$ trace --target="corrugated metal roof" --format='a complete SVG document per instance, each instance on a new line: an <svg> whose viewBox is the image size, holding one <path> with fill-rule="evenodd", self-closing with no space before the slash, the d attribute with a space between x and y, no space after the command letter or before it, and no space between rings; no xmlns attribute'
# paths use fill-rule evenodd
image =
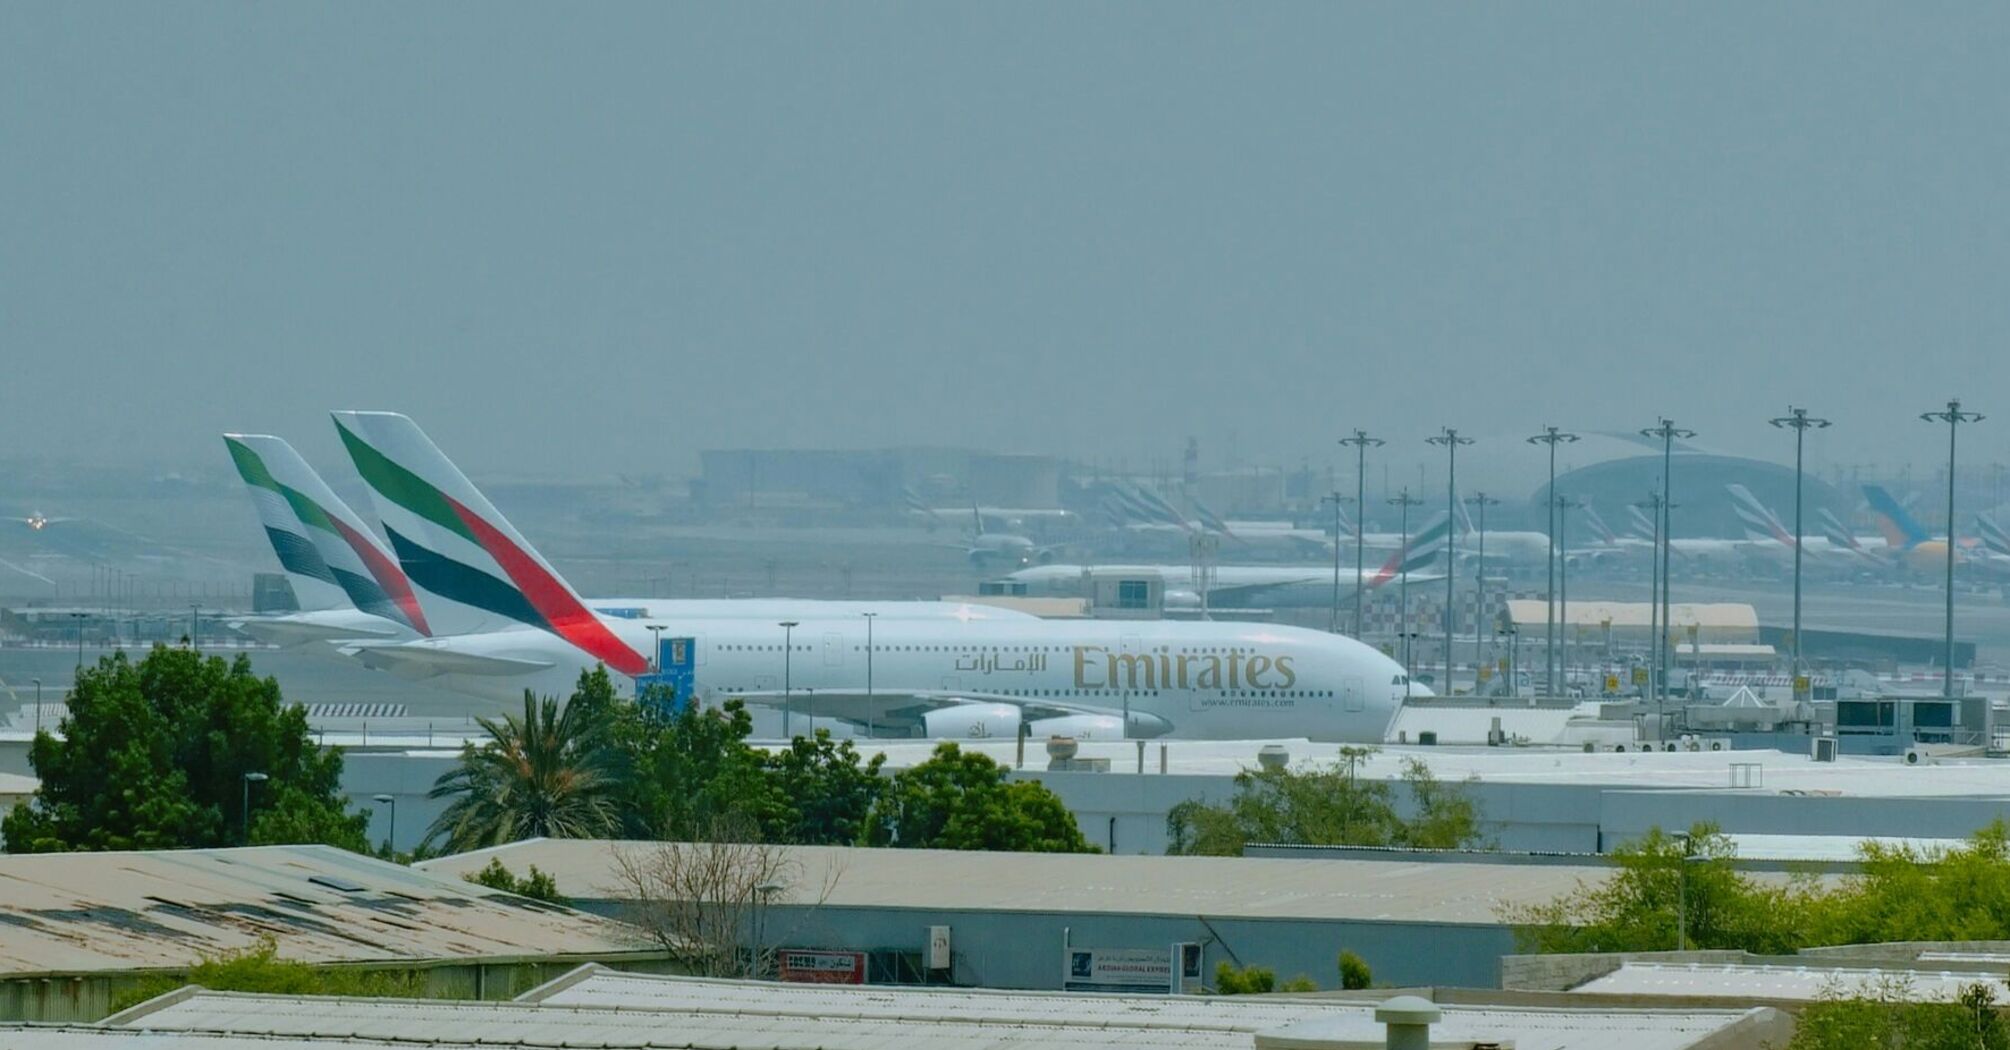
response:
<svg viewBox="0 0 2010 1050"><path fill-rule="evenodd" d="M1500 924L1500 906L1547 902L1585 882L1602 882L1612 874L1608 866L1542 866L1385 860L1086 855L787 846L801 893L777 895L778 905L820 893L827 879L835 878L824 907L903 907L956 910L1202 915L1236 917ZM635 857L662 844L584 840L534 840L421 863L420 868L452 878L481 869L495 856L516 872L533 865L555 877L563 894L583 898L616 898L615 851Z"/></svg>
<svg viewBox="0 0 2010 1050"><path fill-rule="evenodd" d="M49 854L0 856L0 975L180 967L272 937L282 958L313 962L395 961L564 955L603 956L644 949L631 926L510 895L463 881L456 873L430 873L325 846L273 846L237 849Z"/></svg>
<svg viewBox="0 0 2010 1050"><path fill-rule="evenodd" d="M1989 985L1999 1002L2010 997L2010 981L2001 975L1954 970L1797 965L1626 962L1614 971L1571 989L1575 992L1645 996L1722 996L1789 1001L1811 1001L1828 996L1853 994L1906 1001L1952 1001L1964 987L1977 984Z"/></svg>
<svg viewBox="0 0 2010 1050"><path fill-rule="evenodd" d="M1323 1037L1381 1042L1384 1027L1373 1020L1373 1002L1307 998L1145 997L897 990L666 978L653 983L660 996L630 996L620 1009L540 1003L471 1003L313 998L197 992L161 1000L113 1019L118 1026L161 1034L176 1032L256 1034L292 1038L437 1041L449 1045L503 1043L536 1046L722 1047L1029 1047L1034 1046L1248 1048L1254 1032L1317 1024ZM1744 1010L1579 1010L1448 1005L1433 1040L1494 1040L1564 1050L1625 1045L1631 1050L1678 1050L1754 1015Z"/></svg>

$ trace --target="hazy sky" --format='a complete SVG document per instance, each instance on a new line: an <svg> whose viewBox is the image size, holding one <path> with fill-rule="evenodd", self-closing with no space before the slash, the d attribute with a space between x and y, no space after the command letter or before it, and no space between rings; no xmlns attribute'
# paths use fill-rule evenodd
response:
<svg viewBox="0 0 2010 1050"><path fill-rule="evenodd" d="M1360 424L1411 447L1445 421L1482 434L1525 434L1541 424L1631 429L1668 413L1730 451L1781 451L1764 418L1803 402L1839 420L1817 451L1832 461L1933 460L1942 439L1913 416L1956 392L1998 417L1973 433L1976 456L2010 459L2010 213L2010 6L1718 4L330 4L4 4L0 15L0 455L66 455L224 469L218 430L272 430L334 461L327 408L408 410L476 471L686 470L699 446L937 443L1175 463L1186 434L1198 435L1210 464L1326 457L1332 436Z"/></svg>

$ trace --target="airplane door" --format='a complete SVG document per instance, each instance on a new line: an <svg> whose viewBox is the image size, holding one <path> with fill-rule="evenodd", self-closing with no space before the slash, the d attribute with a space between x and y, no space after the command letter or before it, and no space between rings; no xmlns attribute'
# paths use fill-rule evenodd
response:
<svg viewBox="0 0 2010 1050"><path fill-rule="evenodd" d="M832 668L842 668L844 661L844 640L842 635L837 633L825 633L823 637L823 662L825 667Z"/></svg>
<svg viewBox="0 0 2010 1050"><path fill-rule="evenodd" d="M1360 677L1350 677L1343 680L1342 687L1342 708L1344 712L1355 713L1363 711L1365 703L1364 684Z"/></svg>

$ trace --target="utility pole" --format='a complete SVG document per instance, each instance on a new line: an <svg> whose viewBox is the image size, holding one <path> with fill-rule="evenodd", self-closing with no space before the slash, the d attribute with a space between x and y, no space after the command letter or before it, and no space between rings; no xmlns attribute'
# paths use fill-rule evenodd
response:
<svg viewBox="0 0 2010 1050"><path fill-rule="evenodd" d="M1340 586L1342 519L1341 504L1345 498L1337 490L1321 497L1321 503L1332 502L1334 530L1331 605L1329 633L1338 633L1338 614ZM1357 571L1356 589L1360 589L1359 576Z"/></svg>
<svg viewBox="0 0 2010 1050"><path fill-rule="evenodd" d="M1557 619L1560 630L1558 668L1563 682L1567 687L1570 637L1573 633L1568 615L1567 512L1583 506L1582 501L1574 501L1558 493L1554 497L1557 523L1557 545L1560 555L1557 559Z"/></svg>
<svg viewBox="0 0 2010 1050"><path fill-rule="evenodd" d="M800 624L796 621L784 621L777 624L785 630L784 663L784 740L794 739L791 732L792 666L792 629Z"/></svg>
<svg viewBox="0 0 2010 1050"><path fill-rule="evenodd" d="M1411 657L1411 638L1414 632L1410 631L1408 596L1408 564L1409 557L1407 524L1409 508L1421 504L1422 500L1410 496L1406 487L1396 496L1390 497L1385 501L1400 508L1401 537L1397 559L1399 578L1399 600L1400 606L1399 629L1402 639L1402 662L1405 674L1405 699L1410 697Z"/></svg>
<svg viewBox="0 0 2010 1050"><path fill-rule="evenodd" d="M1545 492L1546 523L1545 532L1549 547L1548 572L1545 595L1547 632L1545 645L1546 677L1553 682L1557 664L1556 637L1557 532L1554 506L1556 467L1556 445L1578 442L1578 435L1563 431L1552 425L1546 425L1541 433L1525 439L1527 443L1547 445L1548 451L1548 480Z"/></svg>
<svg viewBox="0 0 2010 1050"><path fill-rule="evenodd" d="M1451 696L1453 672L1452 650L1456 608L1455 601L1457 521L1458 513L1456 490L1456 451L1459 446L1474 444L1474 439L1460 436L1454 428L1448 426L1441 429L1441 434L1426 438L1428 443L1444 446L1448 456L1447 493L1446 576L1446 596L1443 614L1445 675L1440 685L1443 695Z"/></svg>
<svg viewBox="0 0 2010 1050"><path fill-rule="evenodd" d="M1948 535L1946 539L1943 697L1953 700L1954 646L1953 626L1954 620L1953 576L1956 544L1955 507L1956 433L1960 424L1980 422L1985 418L1981 413L1962 411L1959 399L1950 399L1944 411L1922 413L1920 418L1925 421L1946 423L1948 427L1947 510Z"/></svg>
<svg viewBox="0 0 2010 1050"><path fill-rule="evenodd" d="M1803 699L1801 682L1803 674L1802 643L1803 486L1805 433L1810 429L1822 429L1831 426L1830 420L1810 416L1805 408L1790 407L1788 415L1769 420L1770 424L1779 428L1792 428L1795 432L1794 575L1791 670L1795 700Z"/></svg>
<svg viewBox="0 0 2010 1050"><path fill-rule="evenodd" d="M1487 619L1485 567L1486 513L1488 506L1497 505L1500 501L1479 490L1467 500L1478 507L1478 569L1476 576L1475 649L1475 694L1479 693L1479 667L1485 663L1484 643L1482 634Z"/></svg>
<svg viewBox="0 0 2010 1050"><path fill-rule="evenodd" d="M868 740L874 736L875 711L874 706L874 621L879 613L872 611L861 613L865 619L867 629L866 652L866 685L868 728Z"/></svg>
<svg viewBox="0 0 2010 1050"><path fill-rule="evenodd" d="M1356 506L1362 520L1357 522L1355 551L1356 555L1357 585L1354 597L1355 614L1354 635L1358 641L1362 636L1364 631L1363 606L1363 589L1358 582L1364 571L1364 542L1366 515L1364 498L1365 490L1365 450L1369 447L1379 447L1385 444L1385 440L1369 436L1364 430L1357 428L1351 437L1339 439L1338 444L1355 447L1357 452L1357 481ZM1336 534L1336 548L1339 541Z"/></svg>
<svg viewBox="0 0 2010 1050"><path fill-rule="evenodd" d="M1659 526L1661 589L1661 619L1664 632L1671 627L1671 581L1669 572L1672 537L1671 488L1672 444L1675 439L1686 440L1695 436L1694 431L1677 427L1671 419L1661 418L1655 427L1642 429L1642 436L1660 438L1663 444L1662 495ZM1669 668L1669 647L1664 638L1660 645L1660 680L1658 696L1664 708L1667 695L1667 676Z"/></svg>

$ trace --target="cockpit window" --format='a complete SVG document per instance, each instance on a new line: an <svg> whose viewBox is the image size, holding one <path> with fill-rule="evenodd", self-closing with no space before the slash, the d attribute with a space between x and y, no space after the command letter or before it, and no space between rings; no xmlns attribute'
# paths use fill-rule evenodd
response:
<svg viewBox="0 0 2010 1050"><path fill-rule="evenodd" d="M1408 676L1404 674L1397 674L1392 680L1392 685L1400 686L1408 684Z"/></svg>

